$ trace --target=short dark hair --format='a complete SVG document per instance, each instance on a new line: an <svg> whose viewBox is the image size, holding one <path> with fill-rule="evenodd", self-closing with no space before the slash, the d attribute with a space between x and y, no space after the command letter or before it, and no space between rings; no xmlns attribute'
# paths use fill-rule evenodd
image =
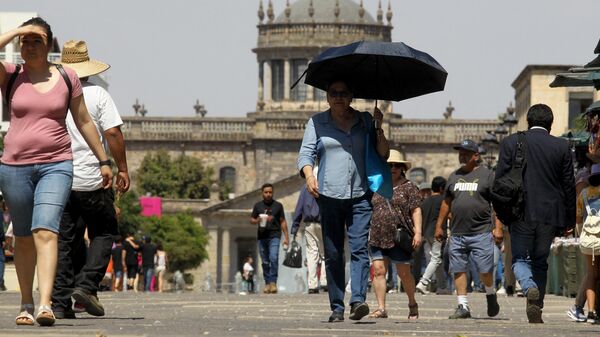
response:
<svg viewBox="0 0 600 337"><path fill-rule="evenodd" d="M261 191L264 191L264 189L269 187L273 189L273 185L270 183L266 183L261 186Z"/></svg>
<svg viewBox="0 0 600 337"><path fill-rule="evenodd" d="M326 92L328 93L331 86L332 85L339 82L344 83L348 89L348 90L350 93L354 93L354 91L350 81L345 78L341 77L334 77L328 81L326 88Z"/></svg>
<svg viewBox="0 0 600 337"><path fill-rule="evenodd" d="M434 177L431 184L433 193L434 192L442 192L445 188L447 182L446 179L440 176L435 176L437 177Z"/></svg>
<svg viewBox="0 0 600 337"><path fill-rule="evenodd" d="M45 20L40 17L34 17L22 23L20 27L21 27L29 25L33 25L41 27L46 31L48 48L52 48L53 36L53 34L50 26Z"/></svg>
<svg viewBox="0 0 600 337"><path fill-rule="evenodd" d="M527 116L528 128L536 127L536 126L545 128L546 130L550 131L553 121L553 113L550 107L544 104L535 104L528 109Z"/></svg>

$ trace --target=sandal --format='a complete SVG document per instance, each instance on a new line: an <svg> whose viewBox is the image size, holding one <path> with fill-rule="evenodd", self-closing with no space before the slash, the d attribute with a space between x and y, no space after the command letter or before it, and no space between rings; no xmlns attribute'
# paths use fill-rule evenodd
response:
<svg viewBox="0 0 600 337"><path fill-rule="evenodd" d="M41 326L50 326L54 325L55 321L55 317L53 312L50 306L48 305L40 305L38 309L38 313L36 317L36 322Z"/></svg>
<svg viewBox="0 0 600 337"><path fill-rule="evenodd" d="M24 325L33 326L34 324L33 311L34 313L34 305L35 304L32 303L28 304L21 304L20 311L20 313L16 316L15 321L16 325Z"/></svg>
<svg viewBox="0 0 600 337"><path fill-rule="evenodd" d="M408 319L417 319L419 318L418 305L416 302L414 305L410 305L409 303L409 314Z"/></svg>
<svg viewBox="0 0 600 337"><path fill-rule="evenodd" d="M387 311L386 313L385 309L376 309L376 310L372 312L369 316L371 318L388 318Z"/></svg>

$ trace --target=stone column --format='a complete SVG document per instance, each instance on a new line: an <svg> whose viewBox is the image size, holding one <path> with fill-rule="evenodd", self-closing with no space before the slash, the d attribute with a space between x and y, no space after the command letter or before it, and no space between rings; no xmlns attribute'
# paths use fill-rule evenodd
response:
<svg viewBox="0 0 600 337"><path fill-rule="evenodd" d="M290 89L291 71L290 60L285 58L284 63L284 99L285 101L289 101L290 97Z"/></svg>
<svg viewBox="0 0 600 337"><path fill-rule="evenodd" d="M230 275L231 271L230 264L231 264L230 249L231 238L230 237L230 230L228 228L222 229L221 238L221 253L220 251L221 259L221 283L228 283L233 282L233 275Z"/></svg>
<svg viewBox="0 0 600 337"><path fill-rule="evenodd" d="M272 76L271 65L270 61L265 61L263 64L263 89L264 87L263 93L264 101L269 102L267 101L272 101Z"/></svg>
<svg viewBox="0 0 600 337"><path fill-rule="evenodd" d="M258 85L258 101L263 103L264 99L264 62L260 60L259 64L259 68Z"/></svg>

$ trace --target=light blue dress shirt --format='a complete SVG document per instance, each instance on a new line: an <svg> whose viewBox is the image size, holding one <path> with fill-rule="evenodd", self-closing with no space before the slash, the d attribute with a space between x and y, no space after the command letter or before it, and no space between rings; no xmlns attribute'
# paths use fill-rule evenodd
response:
<svg viewBox="0 0 600 337"><path fill-rule="evenodd" d="M297 167L303 177L302 168L307 165L314 166L316 161L319 161L318 181L320 194L331 198L342 199L351 199L361 197L369 190L365 167L365 141L369 126L372 124L372 116L367 112L358 112L355 122L349 133L342 130L337 127L331 116L330 109L312 116L307 123L297 163Z"/></svg>

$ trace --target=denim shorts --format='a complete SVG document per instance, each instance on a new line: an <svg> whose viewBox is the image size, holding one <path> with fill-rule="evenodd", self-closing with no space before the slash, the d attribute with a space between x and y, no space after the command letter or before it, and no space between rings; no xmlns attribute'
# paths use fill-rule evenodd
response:
<svg viewBox="0 0 600 337"><path fill-rule="evenodd" d="M369 248L371 260L381 260L387 257L392 263L397 264L407 264L411 263L412 258L412 254L409 254L402 249L396 245L389 249L384 249L379 247L371 246L370 244Z"/></svg>
<svg viewBox="0 0 600 337"><path fill-rule="evenodd" d="M0 186L11 215L13 225L14 235L22 237L32 235L32 231L39 229L45 229L58 234L61 216L70 194L73 174L73 165L71 160L57 162L26 165L0 165Z"/></svg>
<svg viewBox="0 0 600 337"><path fill-rule="evenodd" d="M494 251L495 243L491 232L470 235L454 236L449 237L449 249L448 253L450 262L449 273L456 273L467 272L468 268L469 256L471 256L471 260L475 265L479 273L488 273L493 272L494 266Z"/></svg>

